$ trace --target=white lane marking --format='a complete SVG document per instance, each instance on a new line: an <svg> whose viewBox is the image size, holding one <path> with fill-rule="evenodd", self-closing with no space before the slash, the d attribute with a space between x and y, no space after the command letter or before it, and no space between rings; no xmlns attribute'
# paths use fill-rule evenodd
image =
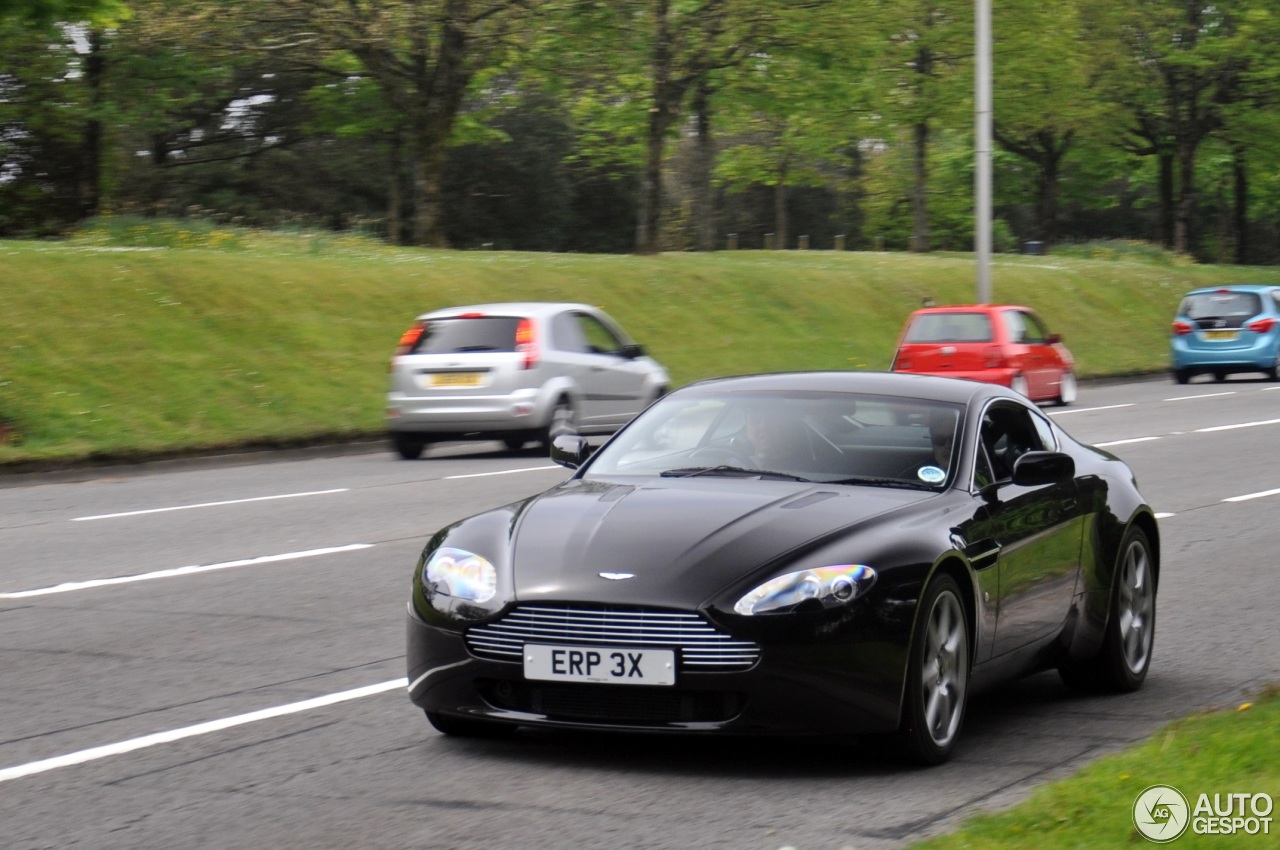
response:
<svg viewBox="0 0 1280 850"><path fill-rule="evenodd" d="M1267 420L1243 423L1197 429L1194 433L1206 433L1269 425L1280 424L1280 419Z"/></svg>
<svg viewBox="0 0 1280 850"><path fill-rule="evenodd" d="M191 509L271 500L347 492L349 488L258 497L179 506L168 507L73 518L71 521L87 521Z"/></svg>
<svg viewBox="0 0 1280 850"><path fill-rule="evenodd" d="M522 472L548 470L558 468L554 465L549 465L545 466L514 469L480 473L447 476L442 480L453 480L502 475L518 473Z"/></svg>
<svg viewBox="0 0 1280 850"><path fill-rule="evenodd" d="M1163 399L1163 401L1168 402L1213 398L1218 397L1236 395L1236 391L1221 392L1189 396L1175 397Z"/></svg>
<svg viewBox="0 0 1280 850"><path fill-rule="evenodd" d="M1049 411L1048 415L1053 416L1096 411L1124 408L1134 406L1134 403L1119 404L1089 408L1075 408L1067 410L1053 411Z"/></svg>
<svg viewBox="0 0 1280 850"><path fill-rule="evenodd" d="M1270 490L1228 498L1221 500L1225 502L1241 502L1259 498L1280 495L1280 489L1274 489Z"/></svg>
<svg viewBox="0 0 1280 850"><path fill-rule="evenodd" d="M1093 444L1099 447L1106 447L1152 441L1162 439L1157 436L1149 436L1145 437L1133 438L1127 439Z"/></svg>
<svg viewBox="0 0 1280 850"><path fill-rule="evenodd" d="M204 572L270 563L370 548L375 544L350 544L343 546L323 548L226 562L208 565L197 565L166 569L148 573L76 582L69 582L45 588L0 593L0 599L14 599L76 591L85 589L200 573Z"/></svg>
<svg viewBox="0 0 1280 850"><path fill-rule="evenodd" d="M1154 516L1158 519L1164 519L1176 516L1176 514L1172 512L1157 512Z"/></svg>
<svg viewBox="0 0 1280 850"><path fill-rule="evenodd" d="M149 747L216 732L246 724L310 710L406 687L407 680L403 678L234 716L170 730L16 766L0 770L0 783L44 772L130 752Z"/></svg>

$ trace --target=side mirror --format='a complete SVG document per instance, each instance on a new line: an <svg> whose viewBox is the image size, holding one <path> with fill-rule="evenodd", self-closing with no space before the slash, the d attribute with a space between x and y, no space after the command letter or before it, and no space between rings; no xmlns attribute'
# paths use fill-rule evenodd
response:
<svg viewBox="0 0 1280 850"><path fill-rule="evenodd" d="M1062 338L1061 334L1051 333L1046 338L1045 343L1051 345L1059 344L1062 342Z"/></svg>
<svg viewBox="0 0 1280 850"><path fill-rule="evenodd" d="M645 355L645 351L641 345L632 343L623 346L619 352L624 358L631 359L636 359Z"/></svg>
<svg viewBox="0 0 1280 850"><path fill-rule="evenodd" d="M555 437L550 448L550 460L573 471L577 469L590 457L591 449L585 437L571 434L563 434Z"/></svg>
<svg viewBox="0 0 1280 850"><path fill-rule="evenodd" d="M1012 472L1013 483L1023 486L1038 486L1053 483L1074 477L1075 471L1074 461L1071 456L1060 452L1032 451L1023 454L1015 461Z"/></svg>

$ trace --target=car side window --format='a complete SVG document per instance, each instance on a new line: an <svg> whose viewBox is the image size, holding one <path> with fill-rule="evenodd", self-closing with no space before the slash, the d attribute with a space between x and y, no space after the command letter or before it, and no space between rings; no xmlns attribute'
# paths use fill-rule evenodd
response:
<svg viewBox="0 0 1280 850"><path fill-rule="evenodd" d="M556 314L551 324L554 347L559 350L580 353L584 353L589 351L587 340L582 332L574 314L567 312Z"/></svg>
<svg viewBox="0 0 1280 850"><path fill-rule="evenodd" d="M1021 405L997 403L988 408L984 416L980 432L980 442L990 460L992 480L997 482L1011 479L1014 464L1018 457L1029 451L1043 451L1046 447L1045 442L1031 412ZM975 472L975 482L978 476Z"/></svg>
<svg viewBox="0 0 1280 850"><path fill-rule="evenodd" d="M1028 330L1022 313L1015 310L1004 310L1001 315L1010 342L1016 344L1025 344L1028 340Z"/></svg>
<svg viewBox="0 0 1280 850"><path fill-rule="evenodd" d="M575 315L580 333L586 344L586 351L603 354L617 354L621 352L623 344L609 328L593 316L584 313L580 313Z"/></svg>
<svg viewBox="0 0 1280 850"><path fill-rule="evenodd" d="M1029 344L1043 344L1047 341L1048 333L1045 327L1035 315L1028 313L1020 313L1025 325L1025 337L1024 341Z"/></svg>

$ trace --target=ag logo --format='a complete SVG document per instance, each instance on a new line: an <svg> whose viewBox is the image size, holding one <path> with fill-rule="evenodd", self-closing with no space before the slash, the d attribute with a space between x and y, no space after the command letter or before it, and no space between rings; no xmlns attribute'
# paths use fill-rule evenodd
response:
<svg viewBox="0 0 1280 850"><path fill-rule="evenodd" d="M1188 826L1190 810L1186 799L1175 787L1164 785L1155 785L1144 790L1136 799L1133 808L1133 822L1141 835L1152 842L1159 843L1171 842L1181 836Z"/></svg>

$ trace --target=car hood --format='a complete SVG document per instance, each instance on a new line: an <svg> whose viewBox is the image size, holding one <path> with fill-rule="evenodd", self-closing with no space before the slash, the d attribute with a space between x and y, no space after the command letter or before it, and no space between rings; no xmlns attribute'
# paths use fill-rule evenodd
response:
<svg viewBox="0 0 1280 850"><path fill-rule="evenodd" d="M699 604L725 589L731 583L788 554L792 557L829 541L876 516L931 498L936 493L903 489L833 486L768 481L702 477L645 482L641 484L572 480L523 504L511 551L515 597L521 601L579 600L638 605Z"/></svg>

